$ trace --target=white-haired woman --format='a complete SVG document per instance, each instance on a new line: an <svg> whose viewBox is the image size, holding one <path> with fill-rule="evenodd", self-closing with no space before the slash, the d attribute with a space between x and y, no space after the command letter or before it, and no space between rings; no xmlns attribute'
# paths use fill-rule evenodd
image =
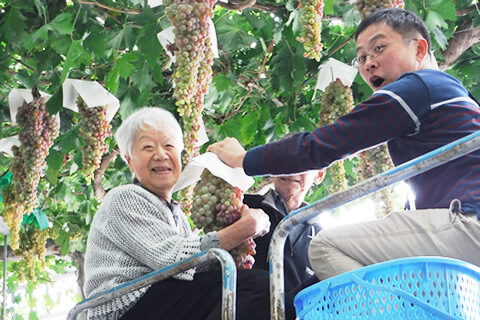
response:
<svg viewBox="0 0 480 320"><path fill-rule="evenodd" d="M88 297L189 257L206 249L215 247L230 250L249 237L261 236L269 230L270 224L268 217L262 210L243 208L241 218L235 223L219 231L200 236L193 235L186 217L181 210L179 204L172 199L172 191L181 171L182 131L174 116L162 108L151 107L140 109L127 118L118 129L115 136L122 156L135 176L134 183L113 188L106 195L93 220L88 239L85 266L86 279L85 292ZM221 276L219 272L196 272L192 269L174 277L125 295L89 311L89 319L176 319L201 320L221 318ZM268 274L239 269L237 291L237 319L269 319L269 301Z"/></svg>

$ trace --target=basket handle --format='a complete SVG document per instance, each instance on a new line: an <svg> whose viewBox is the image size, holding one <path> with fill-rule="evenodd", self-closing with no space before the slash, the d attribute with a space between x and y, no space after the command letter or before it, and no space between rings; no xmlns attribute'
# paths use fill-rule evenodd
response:
<svg viewBox="0 0 480 320"><path fill-rule="evenodd" d="M400 289L395 287L391 287L380 285L376 285L366 281L354 274L352 274L352 280L366 288L374 290L388 291L393 293L419 306L437 316L441 317L442 319L455 320L461 320L461 318L458 318L435 307L416 297L411 294Z"/></svg>

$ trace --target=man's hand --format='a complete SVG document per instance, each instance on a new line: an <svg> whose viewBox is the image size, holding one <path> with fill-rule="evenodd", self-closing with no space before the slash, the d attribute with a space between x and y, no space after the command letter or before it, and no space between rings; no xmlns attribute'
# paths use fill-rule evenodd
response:
<svg viewBox="0 0 480 320"><path fill-rule="evenodd" d="M242 145L239 143L237 139L228 137L223 140L223 141L212 144L207 149L208 152L212 152L216 154L221 160L229 166L234 168L239 166L239 168L243 167L243 160L246 154L246 152Z"/></svg>

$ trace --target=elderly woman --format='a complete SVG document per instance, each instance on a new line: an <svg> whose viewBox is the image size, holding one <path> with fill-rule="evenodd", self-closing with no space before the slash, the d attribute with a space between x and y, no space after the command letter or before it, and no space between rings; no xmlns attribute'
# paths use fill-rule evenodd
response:
<svg viewBox="0 0 480 320"><path fill-rule="evenodd" d="M268 217L262 210L243 207L241 217L237 222L219 231L200 236L193 235L188 220L181 210L179 204L172 199L172 191L181 171L181 153L183 149L182 130L172 114L162 108L144 108L135 112L122 123L115 135L122 156L135 177L134 183L113 188L105 197L92 222L87 245L85 268L86 277L85 292L88 297L97 294L121 284L182 260L209 248L232 249L248 238L265 234L271 226ZM192 269L142 289L124 295L89 311L89 319L170 319L201 320L221 318L221 287L222 281L220 273L211 271L199 272ZM238 270L237 299L237 319L269 319L269 300L268 273L254 270Z"/></svg>

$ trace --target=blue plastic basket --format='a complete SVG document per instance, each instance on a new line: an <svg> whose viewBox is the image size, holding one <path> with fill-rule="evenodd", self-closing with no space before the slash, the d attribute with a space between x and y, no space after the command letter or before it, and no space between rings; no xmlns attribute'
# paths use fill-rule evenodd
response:
<svg viewBox="0 0 480 320"><path fill-rule="evenodd" d="M294 301L298 318L302 320L335 319L468 319L480 319L480 267L455 259L436 257L413 257L388 261L365 267L333 277L313 285L299 292L296 296Z"/></svg>

